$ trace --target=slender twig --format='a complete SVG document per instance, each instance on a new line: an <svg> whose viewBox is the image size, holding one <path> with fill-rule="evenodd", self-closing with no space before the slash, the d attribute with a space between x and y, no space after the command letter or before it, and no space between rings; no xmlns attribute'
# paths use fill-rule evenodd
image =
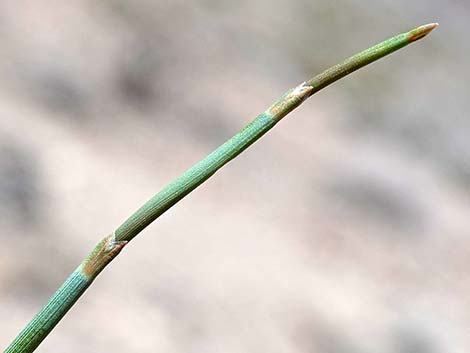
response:
<svg viewBox="0 0 470 353"><path fill-rule="evenodd" d="M398 35L357 54L334 66L307 81L288 91L242 130L159 192L132 215L110 235L102 239L90 254L62 285L49 301L15 339L3 353L32 353L84 292L96 277L111 260L116 257L124 246L157 218L184 197L214 174L219 169L246 149L268 131L285 116L313 94L346 75L419 39L427 34L438 25L434 23L424 25L405 33Z"/></svg>

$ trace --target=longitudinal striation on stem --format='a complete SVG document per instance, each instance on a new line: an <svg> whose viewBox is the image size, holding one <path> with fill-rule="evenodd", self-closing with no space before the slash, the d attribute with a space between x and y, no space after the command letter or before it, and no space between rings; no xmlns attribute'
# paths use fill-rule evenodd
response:
<svg viewBox="0 0 470 353"><path fill-rule="evenodd" d="M100 241L89 255L54 294L49 301L27 325L6 349L3 353L28 353L33 352L86 290L97 276L120 252L125 245L157 218L209 178L218 170L246 149L273 127L285 116L316 92L354 71L403 47L424 37L437 26L437 22L415 28L408 32L400 34L361 52L328 69L288 91L277 100L265 111L259 115L243 129L222 145L184 173L150 199L111 234Z"/></svg>

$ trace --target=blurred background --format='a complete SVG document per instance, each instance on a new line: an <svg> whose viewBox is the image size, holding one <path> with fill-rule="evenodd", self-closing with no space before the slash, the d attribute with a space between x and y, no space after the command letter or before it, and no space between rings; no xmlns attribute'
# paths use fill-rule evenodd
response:
<svg viewBox="0 0 470 353"><path fill-rule="evenodd" d="M36 352L295 352L316 353L397 352L412 353L465 352L470 350L469 200L470 174L469 26L470 2L462 0L326 1L193 1L24 1L2 0L0 6L0 343L5 348L102 236L107 235L148 198L243 127L286 90L351 55L389 37L431 21L441 24L430 36L358 72L319 93L286 118L275 129L139 235L105 271Z"/></svg>

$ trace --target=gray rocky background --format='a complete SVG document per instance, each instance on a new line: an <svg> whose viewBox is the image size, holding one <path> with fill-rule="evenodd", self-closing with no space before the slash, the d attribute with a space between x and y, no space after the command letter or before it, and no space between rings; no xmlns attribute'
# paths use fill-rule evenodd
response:
<svg viewBox="0 0 470 353"><path fill-rule="evenodd" d="M334 63L383 39L425 23L438 21L442 25L425 39L357 73L314 96L254 146L149 227L122 252L36 352L184 352L453 353L470 351L470 203L469 34L470 2L462 0L324 1L154 1L2 0L0 8L0 349L7 345L102 236L109 233L155 192L232 135L286 90Z"/></svg>

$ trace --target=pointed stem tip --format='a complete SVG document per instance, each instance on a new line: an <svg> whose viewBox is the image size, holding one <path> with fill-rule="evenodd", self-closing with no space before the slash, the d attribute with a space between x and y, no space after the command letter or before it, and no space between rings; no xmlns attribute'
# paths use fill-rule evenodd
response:
<svg viewBox="0 0 470 353"><path fill-rule="evenodd" d="M440 24L436 23L428 23L430 24L423 25L414 29L409 32L408 31L409 37L409 42L413 42L422 38L432 31L435 28Z"/></svg>

